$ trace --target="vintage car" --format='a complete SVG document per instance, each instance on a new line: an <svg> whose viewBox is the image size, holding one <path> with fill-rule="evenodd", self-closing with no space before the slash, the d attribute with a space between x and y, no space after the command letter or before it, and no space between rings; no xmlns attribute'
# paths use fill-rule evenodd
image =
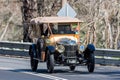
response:
<svg viewBox="0 0 120 80"><path fill-rule="evenodd" d="M32 38L32 40L33 44L30 46L29 51L31 65L31 69L34 71L36 71L38 66L38 62L46 62L47 67L47 71L50 73L54 72L54 67L57 66L69 66L70 70L72 71L74 70L76 66L83 65L87 65L88 71L93 73L95 65L95 61L94 54L95 48L93 44L88 44L84 49L84 46L81 46L80 41L80 23L83 22L76 18L66 17L38 17L31 20L30 25L33 27L31 28L37 27L39 28L33 29L39 31L37 32L33 32L34 34L38 34L36 37Z"/></svg>

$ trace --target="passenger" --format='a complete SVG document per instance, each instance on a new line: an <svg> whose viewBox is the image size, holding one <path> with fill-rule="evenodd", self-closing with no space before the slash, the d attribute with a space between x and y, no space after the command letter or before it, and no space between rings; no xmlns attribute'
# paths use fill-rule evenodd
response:
<svg viewBox="0 0 120 80"><path fill-rule="evenodd" d="M72 30L74 34L78 34L78 30L76 28L72 28Z"/></svg>
<svg viewBox="0 0 120 80"><path fill-rule="evenodd" d="M57 26L53 25L52 23L50 26L53 34L57 34L58 33Z"/></svg>

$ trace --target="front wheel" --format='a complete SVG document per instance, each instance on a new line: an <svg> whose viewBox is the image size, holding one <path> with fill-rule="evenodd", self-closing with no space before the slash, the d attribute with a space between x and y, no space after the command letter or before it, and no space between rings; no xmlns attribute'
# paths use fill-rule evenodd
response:
<svg viewBox="0 0 120 80"><path fill-rule="evenodd" d="M36 71L38 66L38 60L33 59L37 57L36 56L35 57L32 49L32 47L29 51L31 55L30 56L30 62L32 71Z"/></svg>
<svg viewBox="0 0 120 80"><path fill-rule="evenodd" d="M54 54L50 54L49 49L47 52L47 60L46 58L47 69L49 73L53 73L54 69Z"/></svg>
<svg viewBox="0 0 120 80"><path fill-rule="evenodd" d="M95 64L95 58L93 53L92 53L88 56L88 60L87 67L89 72L94 72Z"/></svg>

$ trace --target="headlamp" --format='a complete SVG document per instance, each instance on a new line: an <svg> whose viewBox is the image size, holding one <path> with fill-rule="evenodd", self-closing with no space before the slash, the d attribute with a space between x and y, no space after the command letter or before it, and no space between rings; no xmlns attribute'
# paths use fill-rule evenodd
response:
<svg viewBox="0 0 120 80"><path fill-rule="evenodd" d="M50 39L46 39L46 43L51 43Z"/></svg>
<svg viewBox="0 0 120 80"><path fill-rule="evenodd" d="M59 53L63 53L65 51L65 47L62 45L57 45L57 47L56 48Z"/></svg>
<svg viewBox="0 0 120 80"><path fill-rule="evenodd" d="M79 49L80 51L84 51L85 47L86 46L82 45L78 47L80 48Z"/></svg>

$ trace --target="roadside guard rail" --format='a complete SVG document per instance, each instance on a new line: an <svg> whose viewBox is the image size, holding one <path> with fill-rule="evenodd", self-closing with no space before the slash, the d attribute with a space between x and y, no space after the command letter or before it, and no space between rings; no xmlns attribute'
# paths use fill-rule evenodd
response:
<svg viewBox="0 0 120 80"><path fill-rule="evenodd" d="M0 54L3 55L10 55L19 56L23 56L28 57L29 55L28 54L29 50L29 46L33 43L23 42L25 43L19 42L6 42L2 41L1 43L0 41ZM120 66L120 50L106 49L99 49L97 48L95 52L95 57L96 59L95 60L96 64L107 65L113 65Z"/></svg>
<svg viewBox="0 0 120 80"><path fill-rule="evenodd" d="M8 55L21 56L30 56L28 54L29 50L29 46L33 43L23 42L25 43L19 42L5 42L1 41L0 44L0 54L3 55Z"/></svg>
<svg viewBox="0 0 120 80"><path fill-rule="evenodd" d="M120 66L120 50L108 49L99 49L97 48L95 52L96 62L97 64L106 65L113 65Z"/></svg>

